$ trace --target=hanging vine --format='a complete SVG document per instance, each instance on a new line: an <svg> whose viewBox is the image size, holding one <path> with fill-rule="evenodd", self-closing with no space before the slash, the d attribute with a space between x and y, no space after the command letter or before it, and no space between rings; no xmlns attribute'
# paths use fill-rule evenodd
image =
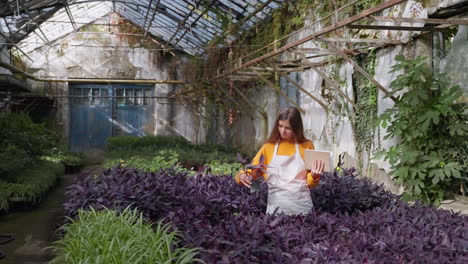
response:
<svg viewBox="0 0 468 264"><path fill-rule="evenodd" d="M356 143L356 148L358 156L358 164L361 170L363 165L362 161L366 153L369 160L374 137L375 137L375 120L377 117L378 88L370 80L356 71L353 75L353 87L355 95L355 115L356 117L352 125L353 125L354 136ZM376 61L376 49L372 49L367 55L363 54L356 57L357 63L367 71L372 77L375 73Z"/></svg>

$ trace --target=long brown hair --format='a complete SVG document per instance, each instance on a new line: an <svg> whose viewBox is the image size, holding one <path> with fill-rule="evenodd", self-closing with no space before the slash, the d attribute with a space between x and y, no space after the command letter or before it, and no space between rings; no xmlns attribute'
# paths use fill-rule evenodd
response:
<svg viewBox="0 0 468 264"><path fill-rule="evenodd" d="M296 107L287 107L280 112L277 117L273 128L269 137L266 142L269 143L274 143L278 142L281 138L279 131L279 120L289 120L292 130L294 134L294 141L298 143L302 143L309 140L304 137L304 131L302 119L301 115L299 111Z"/></svg>

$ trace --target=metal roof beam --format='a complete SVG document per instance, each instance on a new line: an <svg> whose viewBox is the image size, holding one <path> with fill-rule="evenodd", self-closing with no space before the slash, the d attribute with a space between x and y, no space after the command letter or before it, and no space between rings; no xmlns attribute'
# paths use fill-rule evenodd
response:
<svg viewBox="0 0 468 264"><path fill-rule="evenodd" d="M37 28L38 28L40 24L46 21L56 13L61 7L56 7L47 11L48 12L38 14L36 17L30 19L30 21L25 23L14 32L11 32L13 40L17 42L21 40L26 36ZM28 30L26 30L27 34L22 34L19 32L25 28L26 27L28 27ZM30 27L29 26L29 25L35 25ZM30 17L32 16L31 14Z"/></svg>
<svg viewBox="0 0 468 264"><path fill-rule="evenodd" d="M154 0L150 0L149 5L148 3L147 11L145 17L144 24L143 22L143 27L146 28L146 25L147 21L150 11L152 4Z"/></svg>
<svg viewBox="0 0 468 264"><path fill-rule="evenodd" d="M37 18L33 16L32 15L29 11L24 3L25 2L21 2L22 7L23 9L28 15L31 19L31 21L33 21L37 24L37 28L40 32L44 38L40 37L35 31L32 31L46 43L49 44L50 42L45 34L40 27L40 25L42 21L37 21ZM55 9L54 13L56 11Z"/></svg>
<svg viewBox="0 0 468 264"><path fill-rule="evenodd" d="M262 10L272 2L275 0L268 0L260 6L250 14L249 15L245 17L233 26L230 30L226 31L223 35L225 36L232 32L233 30L237 30L240 27L259 12Z"/></svg>
<svg viewBox="0 0 468 264"><path fill-rule="evenodd" d="M149 31L150 27L151 28L154 18L159 7L160 1L161 0L157 0L156 4L151 17L148 27L146 29L144 28L145 31L145 37ZM146 25L146 18L143 26L143 27L147 26ZM148 13L149 11L149 6L148 8ZM151 1L150 6L152 2L153 1Z"/></svg>
<svg viewBox="0 0 468 264"><path fill-rule="evenodd" d="M195 6L188 12L186 14L183 20L184 21L179 22L178 26L175 32L174 32L169 40L169 43L173 42L172 41L175 37L179 31L181 27L185 25L186 24L188 19L199 6L202 0L199 0ZM175 45L178 43L174 44Z"/></svg>
<svg viewBox="0 0 468 264"><path fill-rule="evenodd" d="M73 28L75 32L77 31L77 27L73 18L72 13L68 5L68 0L63 0L64 6L65 6L65 10L69 18Z"/></svg>
<svg viewBox="0 0 468 264"><path fill-rule="evenodd" d="M63 4L58 2L54 2L50 4L46 4L42 6L35 7L33 7L39 3L43 3L45 1L41 0L34 0L36 1L31 1L27 2L28 4L28 8L29 12L35 11L39 11L45 9L55 7L63 7ZM11 8L10 4L9 6L7 0L4 6L0 6L0 17L14 16L18 11L19 13L18 15L26 13L25 11L17 6L16 8ZM19 1L19 3L23 4L24 6L24 1ZM12 3L16 4L17 2L15 1ZM7 6L7 8L4 7Z"/></svg>
<svg viewBox="0 0 468 264"><path fill-rule="evenodd" d="M216 1L214 1L212 0L209 6L201 13L199 15L195 20L195 21L192 22L191 27L195 25L199 19L201 19L208 11ZM178 45L176 44L179 43L186 34L188 31L188 29L186 28L183 34L178 39L175 43L174 45Z"/></svg>

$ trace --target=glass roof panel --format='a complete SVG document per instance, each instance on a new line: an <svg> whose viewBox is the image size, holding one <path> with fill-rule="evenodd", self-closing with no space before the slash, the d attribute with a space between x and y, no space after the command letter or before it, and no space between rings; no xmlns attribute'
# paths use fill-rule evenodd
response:
<svg viewBox="0 0 468 264"><path fill-rule="evenodd" d="M241 28L244 29L251 26L256 22L266 18L273 9L279 6L278 1L264 0L111 0L15 0L9 0L0 4L0 17L7 18L7 22L11 23L13 34L17 33L20 40L18 45L23 51L27 52L52 42L68 34L81 27L107 15L112 12L118 13L123 17L129 20L144 31L162 39L174 47L182 49L191 54L202 52L211 39L217 36L222 36L224 30L231 24L242 22ZM37 18L48 10L54 13L44 22ZM16 31L16 25L26 25L34 25L30 31L27 26L22 26L22 32ZM65 9L68 5L70 13ZM263 6L262 10L258 9Z"/></svg>

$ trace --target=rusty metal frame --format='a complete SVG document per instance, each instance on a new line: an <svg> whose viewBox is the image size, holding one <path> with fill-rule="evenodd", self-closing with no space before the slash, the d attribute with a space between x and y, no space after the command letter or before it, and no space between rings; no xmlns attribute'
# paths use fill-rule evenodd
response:
<svg viewBox="0 0 468 264"><path fill-rule="evenodd" d="M342 28L370 29L381 30L418 31L425 32L442 31L447 27L455 25L468 25L468 19L443 19L392 17L372 16L383 10L405 2L408 0L390 0L372 8L366 10L361 13L339 21L332 21L332 25L312 33L312 34L290 43L258 57L244 62L242 60L276 43L271 43L263 47L240 58L238 64L234 65L231 70L218 74L214 79L237 75L243 70L246 75L245 69L255 72L258 78L265 81L266 78L254 69L256 64L263 64L262 69L268 71L276 72L284 76L288 76L282 71L266 60L272 57L288 52L295 47L294 53L299 54L301 58L301 62L307 64L309 68L298 68L290 70L292 71L303 71L306 69L313 69L325 79L326 75L318 69L316 65L308 60L309 58L329 56L330 55L338 55L345 61L351 64L355 70L362 74L381 90L385 94L395 101L396 99L390 92L377 81L365 70L352 60L352 56L362 53L364 48L375 47L382 47L390 45L399 45L403 43L398 40L367 38L369 39L349 38L319 37L338 30ZM305 42L317 40L328 45L328 49L317 48L316 50L300 48L296 48ZM372 46L349 48L343 49L334 44L339 42L350 43L367 43ZM378 25L354 24L361 21L382 22L392 22L396 25ZM341 7L325 17L330 17L335 16L338 11L357 2L357 0L345 6ZM331 82L332 86L342 95L344 94L336 83ZM406 25L409 23L423 23L427 26L416 26ZM346 95L342 96L352 105L355 103ZM309 57L305 56L305 52L315 54ZM298 83L292 83L304 92ZM316 100L320 105L326 109L326 106L321 104ZM399 23L406 23L403 27Z"/></svg>
<svg viewBox="0 0 468 264"><path fill-rule="evenodd" d="M272 57L280 54L290 49L314 39L320 36L337 30L360 20L364 18L379 12L383 10L402 3L408 0L391 0L381 4L377 6L366 10L358 14L337 22L337 23L317 31L307 36L293 42L285 45L259 57L244 63L243 64L217 76L213 79L221 78L234 73L244 68L246 68L259 62Z"/></svg>
<svg viewBox="0 0 468 264"><path fill-rule="evenodd" d="M311 66L312 71L313 70L321 76L326 82L330 83L332 88L338 92L342 97L346 99L346 101L352 105L353 107L355 104L355 102L349 98L349 96L340 89L340 85L333 80L329 78L326 74L326 73L314 66ZM305 56L303 53L300 53L300 56L304 59L302 60L310 63L310 62Z"/></svg>

